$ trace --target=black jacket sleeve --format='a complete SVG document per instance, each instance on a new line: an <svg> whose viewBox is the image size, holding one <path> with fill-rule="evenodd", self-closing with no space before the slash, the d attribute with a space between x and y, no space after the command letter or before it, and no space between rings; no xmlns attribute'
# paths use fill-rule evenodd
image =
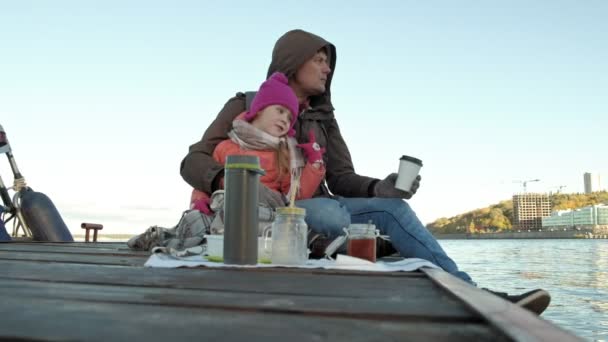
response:
<svg viewBox="0 0 608 342"><path fill-rule="evenodd" d="M327 162L326 169L326 178L329 189L333 194L345 197L368 197L372 196L370 189L378 180L374 178L363 176L356 174L354 168L349 150L341 134L336 120L334 118L323 123L324 134L327 138L326 157Z"/></svg>
<svg viewBox="0 0 608 342"><path fill-rule="evenodd" d="M239 92L235 97L231 98L224 106L215 119L207 129L200 141L190 146L188 153L182 161L180 167L180 172L182 177L188 184L197 189L210 194L217 189L219 179L223 174L223 166L215 161L212 156L215 148L220 142L228 138L227 134L232 127L232 122L236 116L245 110L245 95Z"/></svg>

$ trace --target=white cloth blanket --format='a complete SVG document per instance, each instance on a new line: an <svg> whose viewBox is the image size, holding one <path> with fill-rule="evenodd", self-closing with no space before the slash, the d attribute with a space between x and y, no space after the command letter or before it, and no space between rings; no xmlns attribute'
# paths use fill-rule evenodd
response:
<svg viewBox="0 0 608 342"><path fill-rule="evenodd" d="M308 260L306 264L297 266L291 265L262 264L252 265L228 265L218 262L212 262L202 255L195 255L183 257L176 257L171 255L160 253L151 254L144 267L163 268L194 267L203 266L213 268L268 268L279 267L302 268L310 269L317 268L343 270L368 271L379 272L415 271L423 267L436 268L440 268L426 260L415 258L409 258L393 262L386 262L380 261L373 263L366 260L339 254L335 260L322 259L316 260Z"/></svg>

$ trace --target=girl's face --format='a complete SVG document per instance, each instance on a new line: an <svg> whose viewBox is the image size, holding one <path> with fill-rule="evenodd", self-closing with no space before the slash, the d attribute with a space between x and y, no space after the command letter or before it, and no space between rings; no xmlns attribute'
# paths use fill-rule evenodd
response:
<svg viewBox="0 0 608 342"><path fill-rule="evenodd" d="M255 127L275 137L281 137L287 134L291 125L292 113L285 107L281 105L271 105L264 108L262 111L258 112L251 124Z"/></svg>

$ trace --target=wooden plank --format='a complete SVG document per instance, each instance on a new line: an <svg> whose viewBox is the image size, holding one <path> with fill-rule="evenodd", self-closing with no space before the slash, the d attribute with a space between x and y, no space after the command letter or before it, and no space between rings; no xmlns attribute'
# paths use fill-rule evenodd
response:
<svg viewBox="0 0 608 342"><path fill-rule="evenodd" d="M251 311L341 317L362 318L382 321L393 320L417 320L453 322L479 322L479 319L457 302L450 298L446 298L436 291L428 296L411 296L405 292L400 296L384 296L380 294L375 296L354 298L343 297L329 297L322 293L311 295L262 293L248 293L229 291L213 291L182 289L171 289L156 287L116 286L62 283L50 283L38 281L32 281L0 279L0 297L38 298L72 300L78 300L89 303L97 302L106 303L141 304L177 307L194 307L232 311Z"/></svg>
<svg viewBox="0 0 608 342"><path fill-rule="evenodd" d="M110 246L81 246L59 245L43 245L21 244L4 244L0 246L0 251L32 252L63 253L99 254L118 255L150 256L150 252L142 251L135 251L131 250L125 245L118 248L114 245Z"/></svg>
<svg viewBox="0 0 608 342"><path fill-rule="evenodd" d="M115 244L111 247L98 247L94 244L77 247L70 243L45 243L37 242L29 244L23 243L18 244L8 243L4 244L0 243L0 252L4 250L9 251L38 252L59 253L66 253L77 252L74 254L88 254L95 255L102 254L121 256L144 256L149 257L149 252L143 251L124 251L124 244ZM388 272L374 273L350 270L346 271L340 270L334 270L330 273L343 274L364 274L370 277L396 275L410 277L427 277L419 272ZM287 268L266 268L255 270L261 272L279 272L284 273L297 272L301 272L302 270ZM38 260L41 258L24 257L21 259L17 257L8 257L7 260L22 260L27 261ZM103 259L110 261L102 262L93 262L98 264L121 265L126 265L128 264L112 262L111 259ZM310 269L308 272L314 273L323 272L318 269ZM118 253L112 253L113 248L120 248ZM393 262L397 259L386 259ZM144 266L136 263L134 266ZM47 261L46 257L45 259L39 261ZM65 260L61 258L57 261Z"/></svg>
<svg viewBox="0 0 608 342"><path fill-rule="evenodd" d="M415 341L507 341L505 337L499 336L491 329L481 324L435 322L382 322L366 320L250 312L231 312L201 308L168 307L164 306L87 302L69 300L16 298L5 299L0 307L3 323L0 329L0 338L50 340L78 340L101 341L115 340L136 341L173 341L177 340L208 341L275 341L287 339L291 342L304 341L400 341L404 340Z"/></svg>
<svg viewBox="0 0 608 342"><path fill-rule="evenodd" d="M337 274L329 270L294 269L289 274L278 270L270 272L261 272L256 269L216 269L206 268L184 269L166 269L59 263L51 263L43 264L36 262L0 260L0 279L14 279L91 284L135 286L148 286L168 288L176 288L267 293L320 294L327 296L342 296L350 298L369 297L378 294L385 296L399 296L405 293L412 296L426 296L438 293L437 287L431 284L427 278L409 277L406 272L384 276L368 272L372 276L345 273Z"/></svg>
<svg viewBox="0 0 608 342"><path fill-rule="evenodd" d="M97 242L93 243L77 242L52 242L30 241L24 241L15 240L8 242L0 242L0 248L5 245L25 245L48 246L56 246L71 247L69 246L78 247L90 247L88 248L97 247L111 247L122 248L127 247L126 242Z"/></svg>
<svg viewBox="0 0 608 342"><path fill-rule="evenodd" d="M260 335L263 339L283 337L294 329L301 340L342 338L346 330L362 329L356 338L411 339L496 340L496 330L480 324L478 317L429 281L422 273L378 273L343 271L288 269L154 269L140 267L149 255L129 255L128 251L114 252L113 248L124 248L123 244L87 246L47 243L0 246L0 296L11 299L0 304L0 310L19 323L9 324L9 330L0 327L0 337L13 337L51 339L114 339L137 334L137 339L144 339L193 337L201 339L200 329L212 332L210 336L226 340L256 337L256 332L242 322L255 321L266 329L268 316L274 316L269 328L271 332ZM136 316L143 317L150 315L147 321L136 321L125 327L123 332L104 338L104 333ZM203 317L204 325L195 320L182 327L182 317L187 320L197 315ZM340 324L331 324L318 335L311 335L330 320L337 320ZM218 321L232 321L238 322L218 331ZM56 335L63 327L69 326L68 335L77 330L74 336ZM168 335L150 329L149 324L159 328L158 321L168 324L159 329ZM32 321L41 322L44 328L28 329ZM292 326L299 319L307 322Z"/></svg>
<svg viewBox="0 0 608 342"><path fill-rule="evenodd" d="M124 255L114 256L90 254L55 253L15 252L17 251L4 251L0 250L0 260L29 261L35 261L45 263L64 263L87 264L115 265L130 266L143 266L148 258L148 255Z"/></svg>
<svg viewBox="0 0 608 342"><path fill-rule="evenodd" d="M562 329L542 319L530 312L503 299L470 285L459 279L443 271L434 269L423 269L426 274L438 285L445 289L461 300L470 308L484 317L491 325L504 332L511 338L516 341L582 341L581 339Z"/></svg>

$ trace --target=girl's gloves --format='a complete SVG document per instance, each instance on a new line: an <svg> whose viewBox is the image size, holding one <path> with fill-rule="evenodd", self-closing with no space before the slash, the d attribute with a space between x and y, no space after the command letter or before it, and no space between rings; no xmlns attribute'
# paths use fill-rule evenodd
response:
<svg viewBox="0 0 608 342"><path fill-rule="evenodd" d="M311 131L310 129L308 143L297 144L296 146L302 149L304 155L309 163L313 164L315 163L319 163L323 164L323 155L327 149L321 147L316 141L316 138L312 129Z"/></svg>
<svg viewBox="0 0 608 342"><path fill-rule="evenodd" d="M208 216L213 215L213 212L210 207L210 198L203 198L194 201L191 209L195 209Z"/></svg>

